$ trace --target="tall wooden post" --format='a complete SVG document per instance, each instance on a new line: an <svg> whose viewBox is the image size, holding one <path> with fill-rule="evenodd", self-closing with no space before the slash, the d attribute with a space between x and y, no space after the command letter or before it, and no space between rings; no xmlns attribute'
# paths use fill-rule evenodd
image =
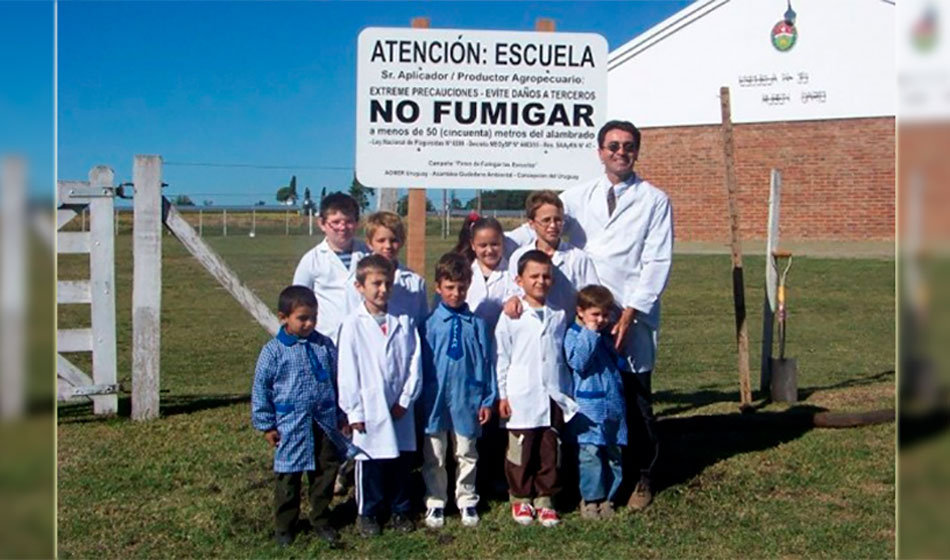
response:
<svg viewBox="0 0 950 560"><path fill-rule="evenodd" d="M161 156L135 155L133 175L134 188L133 294L132 419L143 420L156 418L159 414L161 277L162 221L162 161Z"/></svg>
<svg viewBox="0 0 950 560"><path fill-rule="evenodd" d="M24 414L26 407L25 374L25 352L27 271L26 232L26 162L22 157L5 156L0 163L0 236L2 263L0 267L0 353L3 357L0 363L0 418L5 419L19 418Z"/></svg>
<svg viewBox="0 0 950 560"><path fill-rule="evenodd" d="M739 217L737 201L737 181L735 173L735 160L733 131L731 117L730 95L728 87L721 87L720 92L724 157L730 229L734 299L738 353L738 365L741 408L752 406L749 360L749 344L744 293L744 286L741 243L739 229Z"/></svg>
<svg viewBox="0 0 950 560"><path fill-rule="evenodd" d="M410 188L408 195L408 218L407 263L410 269L424 276L426 271L426 241L425 237L426 231L426 189ZM425 17L415 17L410 25L414 28L429 28L429 19Z"/></svg>
<svg viewBox="0 0 950 560"><path fill-rule="evenodd" d="M548 18L538 18L535 23L535 31L551 32L555 31L555 20Z"/></svg>

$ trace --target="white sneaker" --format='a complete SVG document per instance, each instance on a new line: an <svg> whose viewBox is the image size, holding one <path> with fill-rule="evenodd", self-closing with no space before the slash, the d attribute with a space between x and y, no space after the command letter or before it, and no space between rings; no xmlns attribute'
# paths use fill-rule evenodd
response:
<svg viewBox="0 0 950 560"><path fill-rule="evenodd" d="M463 526L470 527L474 527L478 525L479 521L479 517L475 507L465 507L461 509L461 521Z"/></svg>
<svg viewBox="0 0 950 560"><path fill-rule="evenodd" d="M424 522L427 527L435 529L442 528L445 522L444 513L444 508L436 507L428 508L427 511Z"/></svg>

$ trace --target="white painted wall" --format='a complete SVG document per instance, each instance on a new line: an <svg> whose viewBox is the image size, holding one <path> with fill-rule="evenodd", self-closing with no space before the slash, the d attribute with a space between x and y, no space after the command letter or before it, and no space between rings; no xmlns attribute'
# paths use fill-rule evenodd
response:
<svg viewBox="0 0 950 560"><path fill-rule="evenodd" d="M764 122L887 116L895 115L896 93L895 74L894 3L886 0L791 0L796 14L797 42L791 50L782 53L773 47L769 33L787 10L787 0L699 0L695 3L609 54L607 117L630 120L642 127L711 124L721 122L718 94L720 86L730 87L733 122ZM775 75L776 81L763 86L744 78ZM763 102L763 96L770 96L771 102ZM824 92L824 102L817 93Z"/></svg>

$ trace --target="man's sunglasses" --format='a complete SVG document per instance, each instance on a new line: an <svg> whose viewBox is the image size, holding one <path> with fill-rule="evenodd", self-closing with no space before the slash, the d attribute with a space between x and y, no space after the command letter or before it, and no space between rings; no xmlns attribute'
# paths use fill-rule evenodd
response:
<svg viewBox="0 0 950 560"><path fill-rule="evenodd" d="M603 147L613 153L615 153L622 149L624 153L632 153L636 151L635 145L631 142L624 143L622 144L618 142L614 141L607 144Z"/></svg>

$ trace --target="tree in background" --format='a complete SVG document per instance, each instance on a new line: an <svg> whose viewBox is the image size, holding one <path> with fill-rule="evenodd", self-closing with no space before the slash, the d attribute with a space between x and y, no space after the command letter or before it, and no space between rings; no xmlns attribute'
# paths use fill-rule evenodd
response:
<svg viewBox="0 0 950 560"><path fill-rule="evenodd" d="M177 195L173 202L177 206L195 206L195 203L191 200L189 196L185 195Z"/></svg>
<svg viewBox="0 0 950 560"><path fill-rule="evenodd" d="M408 215L408 193L399 198L397 202L397 210L396 210L399 215L404 217ZM434 212L435 210L434 204L432 202L429 198L426 198L426 212Z"/></svg>
<svg viewBox="0 0 950 560"><path fill-rule="evenodd" d="M375 190L360 183L354 174L349 190L349 194L357 201L361 210L364 211L369 207L369 196L375 196Z"/></svg>
<svg viewBox="0 0 950 560"><path fill-rule="evenodd" d="M304 194L304 198L302 202L301 209L301 213L304 215L310 215L316 213L316 207L311 197L311 193L309 188L305 188Z"/></svg>
<svg viewBox="0 0 950 560"><path fill-rule="evenodd" d="M261 200L260 200L255 203L255 206L264 206L266 205L265 201Z"/></svg>
<svg viewBox="0 0 950 560"><path fill-rule="evenodd" d="M202 205L205 206L212 206L213 204L213 200L209 199L205 199L202 201Z"/></svg>
<svg viewBox="0 0 950 560"><path fill-rule="evenodd" d="M525 201L530 191L522 190L490 190L481 192L482 204L482 210L523 210L525 206ZM465 209L475 209L477 204L477 198L472 198L465 205Z"/></svg>
<svg viewBox="0 0 950 560"><path fill-rule="evenodd" d="M295 205L298 198L296 187L296 177L292 176L291 180L289 185L278 189L276 195L276 200L282 204L291 205Z"/></svg>

